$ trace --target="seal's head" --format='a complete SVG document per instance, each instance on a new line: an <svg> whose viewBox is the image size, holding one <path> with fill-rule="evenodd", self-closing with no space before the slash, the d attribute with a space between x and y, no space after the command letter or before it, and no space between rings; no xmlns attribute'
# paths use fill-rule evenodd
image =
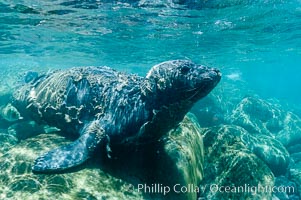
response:
<svg viewBox="0 0 301 200"><path fill-rule="evenodd" d="M194 103L198 100L205 96L217 85L221 78L221 74L218 69L213 68L209 68L201 65L197 65L191 61L185 60L174 60L161 63L153 67L149 72L146 77L152 84L155 91L156 99L160 101L164 104L170 104L183 101Z"/></svg>

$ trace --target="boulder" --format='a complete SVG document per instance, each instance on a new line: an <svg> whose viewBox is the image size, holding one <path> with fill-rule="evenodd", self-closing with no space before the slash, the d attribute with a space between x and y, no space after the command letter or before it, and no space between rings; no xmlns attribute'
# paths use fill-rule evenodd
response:
<svg viewBox="0 0 301 200"><path fill-rule="evenodd" d="M105 153L101 151L97 152L95 156L82 166L59 174L33 174L31 168L35 158L44 152L70 142L70 140L57 134L42 134L23 140L17 144L12 140L13 145L0 157L0 199L50 199L87 199L141 199L145 198L166 199L197 199L197 191L193 192L180 191L180 186L188 187L190 185L198 186L203 177L204 152L201 131L193 117L185 117L178 127L169 132L157 142L148 144L125 146L112 146L112 158L107 158ZM178 185L175 191L173 186Z"/></svg>
<svg viewBox="0 0 301 200"><path fill-rule="evenodd" d="M150 191L142 189L145 198L162 199L197 199L198 186L203 177L204 154L203 141L200 128L194 115L188 114L176 129L169 131L165 136L161 138L159 142L134 146L111 146L113 159L106 159L106 156L101 156L106 160L100 162L105 164L105 169L116 176L120 177L124 180L130 180L136 190L140 183L144 183L146 187L151 186L161 189L164 187L171 190L165 194L161 191L148 192ZM124 171L128 172L125 175Z"/></svg>
<svg viewBox="0 0 301 200"><path fill-rule="evenodd" d="M263 186L271 187L274 186L274 175L266 164L253 153L241 139L243 135L248 134L245 130L239 127L231 125L222 125L224 126L208 128L203 130L205 153L205 158L204 173L205 175L201 184L202 192L200 195L201 198L214 200L217 199L271 199L272 195L270 191L257 193L255 198L251 188Z"/></svg>
<svg viewBox="0 0 301 200"><path fill-rule="evenodd" d="M295 163L291 166L290 171L290 181L291 181L295 184L293 188L293 192L292 189L289 194L291 195L298 196L300 200L301 183L301 162L296 162L298 163Z"/></svg>
<svg viewBox="0 0 301 200"><path fill-rule="evenodd" d="M276 139L282 143L286 147L301 141L301 121L299 117L293 113L288 111L283 110L280 106L268 102L261 99L256 98L252 97L246 97L239 103L237 107L233 112L231 119L231 123L242 127L247 130L251 134L255 134L266 135Z"/></svg>
<svg viewBox="0 0 301 200"><path fill-rule="evenodd" d="M248 134L243 134L241 137L242 141L248 148L250 150L258 157L265 162L272 171L273 172L275 176L284 175L287 173L288 168L290 161L290 156L286 149L279 141L272 138L268 136L263 135L259 136L256 137L252 135L247 133Z"/></svg>
<svg viewBox="0 0 301 200"><path fill-rule="evenodd" d="M296 183L293 182L286 177L284 176L280 176L275 178L275 186L279 188L283 188L283 191L279 192L277 190L274 194L274 196L278 197L278 199L283 200L299 200L298 188L296 184Z"/></svg>
<svg viewBox="0 0 301 200"><path fill-rule="evenodd" d="M18 143L18 139L14 136L9 134L4 130L1 130L0 133L0 157L4 154L15 145Z"/></svg>

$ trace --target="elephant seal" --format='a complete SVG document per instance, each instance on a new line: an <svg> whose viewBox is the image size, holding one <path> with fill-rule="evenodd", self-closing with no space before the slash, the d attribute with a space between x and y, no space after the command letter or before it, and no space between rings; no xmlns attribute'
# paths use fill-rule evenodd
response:
<svg viewBox="0 0 301 200"><path fill-rule="evenodd" d="M13 103L23 116L34 120L39 123L44 123L58 128L65 134L72 134L79 138L65 146L52 150L37 158L32 168L33 172L56 172L80 165L90 157L97 147L101 145L105 148L109 157L110 144L140 143L158 140L162 135L177 125L184 117L196 101L205 96L217 85L221 78L221 73L216 69L194 64L193 62L186 60L174 60L161 63L151 68L146 77L125 74L106 67L80 67L56 71L36 78L26 83L13 94Z"/></svg>

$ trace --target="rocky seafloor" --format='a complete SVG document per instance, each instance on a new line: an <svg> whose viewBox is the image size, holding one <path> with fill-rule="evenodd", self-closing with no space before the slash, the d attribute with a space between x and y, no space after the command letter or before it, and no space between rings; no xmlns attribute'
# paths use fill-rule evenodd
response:
<svg viewBox="0 0 301 200"><path fill-rule="evenodd" d="M11 90L7 87L0 90L0 110L2 118L0 122L0 199L87 199L91 200L116 199L214 199L268 199L279 200L300 199L301 179L301 120L298 113L274 100L267 100L254 95L245 94L247 90L233 90L234 85L228 85L223 82L215 91L205 98L198 102L178 127L168 133L156 143L147 144L142 146L112 146L112 159L107 158L104 152L97 152L93 158L83 165L65 173L55 174L32 174L31 167L35 158L44 152L72 141L60 135L55 128L38 126L35 122L20 122L12 120L14 111L11 107L7 107ZM238 95L231 95L234 91Z"/></svg>
<svg viewBox="0 0 301 200"><path fill-rule="evenodd" d="M212 191L208 186L206 191L199 195L205 199L268 199L279 200L300 199L300 191L301 161L300 156L301 148L301 119L297 108L283 103L275 99L264 99L257 96L254 92L249 90L243 86L236 87L236 83L230 84L224 82L222 87L218 87L214 92L207 97L203 99L195 105L192 111L196 116L201 127L205 152L204 165L204 177L201 183L203 187L207 185L229 186L228 193L223 187L220 192L214 187Z"/></svg>

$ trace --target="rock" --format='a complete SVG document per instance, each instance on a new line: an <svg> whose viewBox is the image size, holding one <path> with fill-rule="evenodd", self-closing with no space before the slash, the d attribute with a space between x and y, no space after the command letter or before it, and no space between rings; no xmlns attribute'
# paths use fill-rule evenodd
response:
<svg viewBox="0 0 301 200"><path fill-rule="evenodd" d="M231 117L231 123L242 127L252 134L266 135L274 138L281 142L285 147L289 146L301 140L301 122L300 118L296 115L290 112L283 110L279 106L257 98L251 97L247 97L242 100L234 111Z"/></svg>
<svg viewBox="0 0 301 200"><path fill-rule="evenodd" d="M286 200L284 199L290 200L297 199L295 200L299 199L298 195L297 188L296 184L288 179L288 178L284 176L280 176L275 178L275 186L278 188L285 188L286 191L277 192L279 191L277 191L273 194L276 196L281 200Z"/></svg>
<svg viewBox="0 0 301 200"><path fill-rule="evenodd" d="M247 97L242 100L234 111L231 117L232 121L231 120L232 123L242 127L252 134L257 133L259 133L265 135L272 136L271 132L267 129L265 125L267 121L275 116L272 112L271 105L267 104L265 101L255 98L251 97ZM280 115L280 113L277 113L277 116Z"/></svg>
<svg viewBox="0 0 301 200"><path fill-rule="evenodd" d="M0 137L0 157L4 154L15 145L17 144L18 140L15 136L8 134L3 130L1 130Z"/></svg>
<svg viewBox="0 0 301 200"><path fill-rule="evenodd" d="M257 156L267 164L270 169L271 169L275 176L283 175L286 174L290 160L290 158L289 154L284 146L278 141L268 136L262 135L258 137L248 134L244 133L241 137L242 141L248 148L250 150Z"/></svg>
<svg viewBox="0 0 301 200"><path fill-rule="evenodd" d="M159 161L157 166L159 174L156 176L161 178L157 181L159 181L173 188L177 184L178 184L184 187L195 186L199 185L204 175L203 173L204 159L204 151L203 140L200 129L198 125L197 120L192 114L188 115L191 119L185 118L179 127L174 131L170 131L162 140L164 148L162 152L164 154L159 154L157 160ZM171 194L170 197L172 199L197 199L197 193L193 191L187 192L183 192L177 193L177 191L173 191L177 194ZM180 191L178 187L173 189ZM165 166L173 166L171 168Z"/></svg>
<svg viewBox="0 0 301 200"><path fill-rule="evenodd" d="M185 192L177 193L173 191L173 187L176 183L187 187L189 184L198 185L203 177L203 161L204 155L201 131L194 119L190 114L190 120L187 116L176 129L172 130L158 142L150 144L112 147L112 159L107 158L104 152L98 152L99 160L90 160L79 170L76 168L63 174L33 174L31 170L34 159L43 152L71 142L58 134L42 134L23 140L0 157L0 199L37 199L42 198L47 199L51 198L56 199L139 199L147 198L164 199L196 199L198 193L194 192ZM153 192L142 189L138 190L139 184L151 187L155 184L160 184L161 188L165 188L169 187L171 191L164 195L162 191Z"/></svg>
<svg viewBox="0 0 301 200"><path fill-rule="evenodd" d="M296 188L295 189L294 194L298 194L300 197L301 185L301 164L300 155L299 153L295 153L291 155L293 161L290 166L290 177L289 177L291 181L292 181L296 184Z"/></svg>
<svg viewBox="0 0 301 200"><path fill-rule="evenodd" d="M292 159L294 162L294 163L298 163L301 162L301 152L296 152L298 153L293 153L290 155Z"/></svg>
<svg viewBox="0 0 301 200"><path fill-rule="evenodd" d="M296 153L301 151L301 144L297 144L287 147L288 152L291 154Z"/></svg>
<svg viewBox="0 0 301 200"><path fill-rule="evenodd" d="M290 180L296 184L296 187L293 189L295 189L293 194L295 194L295 195L300 197L301 185L301 162L297 162L299 163L295 163L291 166L290 171Z"/></svg>
<svg viewBox="0 0 301 200"><path fill-rule="evenodd" d="M131 177L131 181L137 190L137 185L143 183L149 186L160 184L169 188L171 191L164 195L162 192L153 192L143 191L146 198L163 199L197 199L197 191L178 192L181 186L186 187L192 186L190 187L198 186L203 177L204 152L201 131L196 121L196 119L193 114L188 114L189 118L185 117L178 128L172 130L167 134L157 143L145 144L137 146L111 146L113 159L107 159L100 163L106 163L105 169L108 170L115 175L127 180ZM175 191L173 187L177 184ZM125 170L128 174L123 174Z"/></svg>
<svg viewBox="0 0 301 200"><path fill-rule="evenodd" d="M59 131L59 129L45 125L39 124L34 121L21 121L16 123L15 123L8 127L7 131L10 135L15 136L18 140L22 140L33 137L40 134L47 133L55 132Z"/></svg>
<svg viewBox="0 0 301 200"><path fill-rule="evenodd" d="M67 143L71 142L60 136L55 134L42 134L33 138L27 139L22 141L0 158L0 189L1 199L37 199L41 198L46 199L50 197L54 199L104 199L102 198L113 199L113 197L120 199L130 199L131 196L134 199L138 199L142 196L138 192L133 191L128 194L130 184L107 174L101 170L92 167L69 173L63 174L33 174L31 168L34 160L40 153Z"/></svg>
<svg viewBox="0 0 301 200"><path fill-rule="evenodd" d="M200 198L215 200L213 199L254 199L254 195L250 192L244 191L238 192L238 187L257 187L258 185L272 187L274 184L274 175L265 163L249 150L247 146L242 142L241 136L247 134L245 130L239 127L230 125L231 126L225 125L224 126L208 128L203 130L205 151L205 160L204 173L205 175L201 184L201 187L205 189L203 193L200 194ZM270 191L257 194L255 199L271 199L272 195ZM217 186L228 187L233 191L231 192L227 192L223 191L219 192L217 190ZM221 190L225 190L225 188L220 188Z"/></svg>
<svg viewBox="0 0 301 200"><path fill-rule="evenodd" d="M299 117L293 113L289 112L287 112L283 115L282 119L285 127L276 134L276 139L280 141L283 145L288 146L294 145L296 143L301 143L301 121Z"/></svg>

